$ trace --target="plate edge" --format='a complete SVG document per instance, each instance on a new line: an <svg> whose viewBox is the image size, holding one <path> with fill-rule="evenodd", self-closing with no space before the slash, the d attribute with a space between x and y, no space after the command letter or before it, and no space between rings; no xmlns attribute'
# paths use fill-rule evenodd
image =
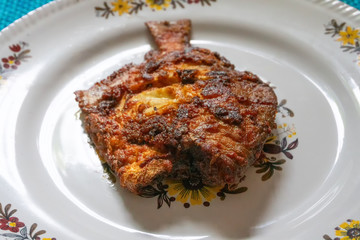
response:
<svg viewBox="0 0 360 240"><path fill-rule="evenodd" d="M3 41L9 40L13 34L20 33L25 30L28 25L31 24L31 21L35 21L47 16L47 13L51 11L59 11L63 9L78 3L86 1L87 0L54 0L28 13L15 21L0 31L0 42ZM308 2L325 7L330 10L334 12L342 15L342 17L347 18L360 24L360 10L357 9L339 0L307 0Z"/></svg>

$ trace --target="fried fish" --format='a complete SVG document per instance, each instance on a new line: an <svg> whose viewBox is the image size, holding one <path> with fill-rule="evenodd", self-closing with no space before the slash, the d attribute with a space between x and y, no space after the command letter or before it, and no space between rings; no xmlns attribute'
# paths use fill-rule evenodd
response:
<svg viewBox="0 0 360 240"><path fill-rule="evenodd" d="M181 180L196 177L208 186L220 186L226 184L237 184L246 171L262 154L263 144L275 126L275 118L277 106L277 98L272 88L251 72L235 70L235 66L219 54L203 48L192 47L190 43L191 21L185 19L174 22L164 21L157 22L151 21L146 24L159 49L149 51L141 64L128 64L87 90L75 91L76 98L83 115L84 127L94 145L99 156L108 163L113 171L119 178L121 186L136 194L141 194L141 190L166 178Z"/></svg>

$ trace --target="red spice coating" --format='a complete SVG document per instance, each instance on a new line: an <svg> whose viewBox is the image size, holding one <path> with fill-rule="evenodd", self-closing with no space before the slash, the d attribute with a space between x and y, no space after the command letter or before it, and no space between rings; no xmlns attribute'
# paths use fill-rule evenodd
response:
<svg viewBox="0 0 360 240"><path fill-rule="evenodd" d="M83 113L85 129L89 135L100 157L108 162L114 172L118 175L121 185L133 192L139 194L142 188L167 178L185 179L194 175L200 176L203 183L209 185L237 184L244 173L260 156L264 142L274 126L277 103L277 98L272 88L250 72L242 72L235 70L233 65L223 57L207 49L190 47L189 41L190 21L182 20L176 23L162 22L149 22L149 28L159 46L159 51L153 50L146 54L144 62L138 65L131 64L127 65L87 90L75 92L76 98ZM172 29L176 29L172 35Z"/></svg>

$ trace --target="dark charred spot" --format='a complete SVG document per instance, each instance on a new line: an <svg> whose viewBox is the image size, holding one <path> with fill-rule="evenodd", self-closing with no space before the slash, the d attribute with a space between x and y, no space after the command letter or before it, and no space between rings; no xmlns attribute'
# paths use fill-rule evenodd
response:
<svg viewBox="0 0 360 240"><path fill-rule="evenodd" d="M215 116L219 119L226 123L238 125L240 124L242 120L242 116L241 115L237 110L233 109L230 110L222 107L217 106L219 107L215 107L213 111L212 111Z"/></svg>
<svg viewBox="0 0 360 240"><path fill-rule="evenodd" d="M195 106L199 107L203 105L203 101L198 97L194 97L192 100L192 102Z"/></svg>
<svg viewBox="0 0 360 240"><path fill-rule="evenodd" d="M174 128L166 122L165 117L157 115L153 117L144 119L139 118L134 120L130 120L124 123L123 134L126 138L128 142L141 145L144 144L148 144L156 147L160 151L164 151L168 148L170 149L177 145L177 141L174 137Z"/></svg>
<svg viewBox="0 0 360 240"><path fill-rule="evenodd" d="M184 62L191 63L197 65L202 65L211 66L215 64L217 60L213 58L212 58L205 55L209 55L209 54L208 50L202 51L196 48L193 49L193 50L189 52L182 56L182 61ZM205 49L200 49L203 50Z"/></svg>
<svg viewBox="0 0 360 240"><path fill-rule="evenodd" d="M221 60L221 56L218 52L214 52L214 56L219 60Z"/></svg>
<svg viewBox="0 0 360 240"><path fill-rule="evenodd" d="M189 130L187 126L183 125L182 125L179 127L175 128L174 133L174 137L179 140L181 139L184 134L188 133Z"/></svg>
<svg viewBox="0 0 360 240"><path fill-rule="evenodd" d="M189 110L183 107L180 107L177 112L177 118L181 119L185 119L188 118L189 112L187 111Z"/></svg>
<svg viewBox="0 0 360 240"><path fill-rule="evenodd" d="M178 70L176 71L179 76L179 77L181 80L182 84L193 84L196 80L196 76L198 72L198 70L196 69L186 69L184 70Z"/></svg>
<svg viewBox="0 0 360 240"><path fill-rule="evenodd" d="M167 126L166 121L162 118L164 117L156 116L155 117L147 119L142 126L141 130L141 134L142 133L146 135L152 136L152 137L157 135L167 130Z"/></svg>
<svg viewBox="0 0 360 240"><path fill-rule="evenodd" d="M223 64L223 66L231 69L235 69L235 66L232 64L231 63L229 60L224 57L221 57L221 60Z"/></svg>
<svg viewBox="0 0 360 240"><path fill-rule="evenodd" d="M206 74L207 75L211 77L221 77L228 76L228 72L222 71L211 71Z"/></svg>
<svg viewBox="0 0 360 240"><path fill-rule="evenodd" d="M158 62L151 61L147 63L145 67L145 72L149 74L154 72L155 71L160 67L160 63Z"/></svg>
<svg viewBox="0 0 360 240"><path fill-rule="evenodd" d="M114 88L109 91L105 92L104 92L98 104L97 109L101 112L107 114L108 114L111 112L113 112L113 108L117 105L120 100L122 96L122 92L120 88Z"/></svg>
<svg viewBox="0 0 360 240"><path fill-rule="evenodd" d="M241 123L242 119L242 117L238 111L230 111L226 118L226 122L227 121L231 124L239 125Z"/></svg>
<svg viewBox="0 0 360 240"><path fill-rule="evenodd" d="M218 82L216 83L210 83L205 86L202 90L201 93L204 97L209 98L213 98L218 97L225 94L228 90L222 83Z"/></svg>
<svg viewBox="0 0 360 240"><path fill-rule="evenodd" d="M188 121L188 120L193 118L197 116L198 114L199 109L193 104L181 104L178 109L177 112L176 117L179 121L184 122Z"/></svg>
<svg viewBox="0 0 360 240"><path fill-rule="evenodd" d="M100 102L99 102L98 106L98 110L103 113L107 114L111 114L109 113L113 112L113 108L116 106L117 102L113 100L104 100Z"/></svg>
<svg viewBox="0 0 360 240"><path fill-rule="evenodd" d="M182 62L183 60L183 56L182 52L176 51L169 53L169 56L168 57L172 60L170 61L174 64L178 64Z"/></svg>
<svg viewBox="0 0 360 240"><path fill-rule="evenodd" d="M159 125L158 126L154 126L154 128L149 131L148 134L148 135L153 136L155 136L163 132L165 129L161 127L163 126Z"/></svg>
<svg viewBox="0 0 360 240"><path fill-rule="evenodd" d="M137 122L133 120L131 120L125 123L126 128L124 128L123 127L122 132L126 138L129 143L143 145L141 144L145 144L144 136L142 135L140 131L141 129L141 125Z"/></svg>
<svg viewBox="0 0 360 240"><path fill-rule="evenodd" d="M220 107L216 107L214 112L217 118L218 116L219 118L225 116L229 114L229 112L224 108Z"/></svg>
<svg viewBox="0 0 360 240"><path fill-rule="evenodd" d="M157 147L160 150L165 150L167 146L171 148L177 145L177 141L174 137L174 128L171 124L167 123L166 119L162 116L157 115L155 116L138 121L140 126L138 130L140 135L144 142Z"/></svg>
<svg viewBox="0 0 360 240"><path fill-rule="evenodd" d="M117 101L115 100L120 100L120 99L122 96L123 90L122 92L121 88L113 88L108 91L104 92L101 98L101 100L109 100L113 101L111 100Z"/></svg>

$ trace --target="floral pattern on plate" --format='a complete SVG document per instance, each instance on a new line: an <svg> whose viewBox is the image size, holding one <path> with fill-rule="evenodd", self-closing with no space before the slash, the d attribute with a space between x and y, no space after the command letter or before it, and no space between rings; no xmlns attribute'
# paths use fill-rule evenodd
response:
<svg viewBox="0 0 360 240"><path fill-rule="evenodd" d="M95 9L97 16L106 18L106 19L110 16L115 16L116 13L120 16L126 14L136 14L146 8L149 8L154 11L165 10L171 7L175 9L178 7L183 8L187 5L192 4L200 4L203 6L211 6L211 3L216 2L216 0L114 0L109 3L105 1L102 6L96 6Z"/></svg>
<svg viewBox="0 0 360 240"><path fill-rule="evenodd" d="M19 220L19 218L12 216L17 212L16 208L11 210L11 204L7 204L3 209L1 202L0 205L0 236L2 236L9 240L23 240L27 239L34 240L56 240L56 238L41 238L40 236L47 232L44 230L35 231L37 227L37 223L33 223L30 227L29 232L27 226L23 222Z"/></svg>
<svg viewBox="0 0 360 240"><path fill-rule="evenodd" d="M334 238L332 238L328 235L327 234L322 237L326 240L360 240L360 222L359 220L355 220L349 219L345 222L344 222L335 228L335 236L338 236Z"/></svg>
<svg viewBox="0 0 360 240"><path fill-rule="evenodd" d="M335 38L336 41L341 42L341 44L340 48L345 52L347 52L351 54L356 54L357 56L357 62L360 67L360 37L359 33L360 29L346 24L346 22L338 23L337 20L333 19L326 25L325 26L325 34L331 35L332 38Z"/></svg>
<svg viewBox="0 0 360 240"><path fill-rule="evenodd" d="M284 164L286 161L284 158L278 159L279 154L281 154L286 158L292 160L294 155L290 151L297 148L299 142L297 138L288 144L288 141L296 135L296 130L294 124L289 127L287 123L283 123L278 125L275 135L274 132L266 141L263 148L264 155L261 161L254 164L254 168L259 168L255 173L265 173L262 177L262 181L265 181L272 177L275 171L275 170L280 171L283 169L280 165ZM289 108L288 110L292 112Z"/></svg>
<svg viewBox="0 0 360 240"><path fill-rule="evenodd" d="M157 209L161 208L165 204L170 208L173 201L181 202L186 209L193 205L202 205L206 207L210 206L210 202L215 199L225 200L228 194L233 195L246 192L248 189L244 184L246 176L242 178L239 184L211 187L204 184L200 178L193 176L182 181L176 180L166 180L161 183L151 186L145 187L139 195L145 198L157 198ZM263 148L263 155L258 162L254 164L257 174L262 174L261 180L266 181L273 177L276 171L282 171L283 169L281 165L285 164L287 160L292 160L294 157L292 151L298 147L299 142L294 124L289 124L287 119L295 116L294 112L286 106L287 101L285 99L280 101L278 108L277 120L278 126L267 139ZM104 175L110 182L115 183L116 179L108 164L102 163Z"/></svg>
<svg viewBox="0 0 360 240"><path fill-rule="evenodd" d="M19 43L8 46L11 51L10 55L6 57L2 57L1 59L0 68L0 80L5 80L10 73L16 70L20 67L21 63L24 62L30 58L32 57L29 55L30 51L28 48L29 44L25 42L19 42Z"/></svg>

